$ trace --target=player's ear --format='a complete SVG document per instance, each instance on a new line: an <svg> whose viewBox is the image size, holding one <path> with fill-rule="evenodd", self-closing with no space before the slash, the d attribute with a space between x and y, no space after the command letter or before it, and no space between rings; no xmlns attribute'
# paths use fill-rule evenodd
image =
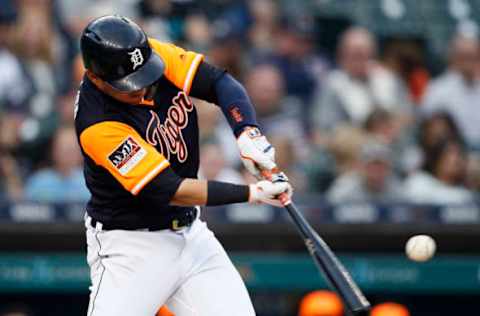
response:
<svg viewBox="0 0 480 316"><path fill-rule="evenodd" d="M91 71L90 70L86 70L86 74L89 79L101 90L105 92L107 92L110 90L102 79L95 74Z"/></svg>

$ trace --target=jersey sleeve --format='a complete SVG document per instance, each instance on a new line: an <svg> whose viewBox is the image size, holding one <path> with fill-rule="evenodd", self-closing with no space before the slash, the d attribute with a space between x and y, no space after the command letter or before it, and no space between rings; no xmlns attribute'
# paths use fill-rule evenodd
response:
<svg viewBox="0 0 480 316"><path fill-rule="evenodd" d="M187 51L170 43L164 43L150 38L149 42L153 50L158 54L159 54L165 63L165 76L170 81L178 88L183 90L188 95L190 91L192 83L199 65L204 58L203 55L191 51Z"/></svg>
<svg viewBox="0 0 480 316"><path fill-rule="evenodd" d="M83 150L96 164L101 166L108 170L113 176L123 187L134 195L136 195L153 179L169 166L169 161L152 146L145 141L133 128L126 124L114 121L106 121L92 125L84 130L80 136L80 144Z"/></svg>

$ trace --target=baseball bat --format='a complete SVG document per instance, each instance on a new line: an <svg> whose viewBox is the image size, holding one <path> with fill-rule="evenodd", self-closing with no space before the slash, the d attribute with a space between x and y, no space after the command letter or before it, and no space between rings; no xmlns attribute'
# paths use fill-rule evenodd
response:
<svg viewBox="0 0 480 316"><path fill-rule="evenodd" d="M370 304L347 270L323 239L318 235L305 218L298 210L287 194L281 194L279 199L291 217L306 246L316 265L327 281L333 289L340 297L344 303L346 308L354 315L366 315L370 309ZM263 172L264 177L273 181L272 174L268 172Z"/></svg>

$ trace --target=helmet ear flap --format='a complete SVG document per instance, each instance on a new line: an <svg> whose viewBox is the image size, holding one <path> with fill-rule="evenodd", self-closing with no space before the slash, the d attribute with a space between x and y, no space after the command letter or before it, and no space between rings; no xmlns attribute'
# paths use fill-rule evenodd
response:
<svg viewBox="0 0 480 316"><path fill-rule="evenodd" d="M100 90L105 91L105 82L100 78L92 71L88 69L86 71L87 78L88 77Z"/></svg>
<svg viewBox="0 0 480 316"><path fill-rule="evenodd" d="M93 74L98 78L102 80L104 80L106 79L102 77L105 75L104 71L101 66L99 66L97 61L93 60L92 59L89 63L88 67L86 66L91 72Z"/></svg>

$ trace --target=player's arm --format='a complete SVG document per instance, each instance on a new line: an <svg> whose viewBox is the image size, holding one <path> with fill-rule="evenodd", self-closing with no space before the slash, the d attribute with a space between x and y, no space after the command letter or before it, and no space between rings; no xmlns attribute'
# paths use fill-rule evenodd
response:
<svg viewBox="0 0 480 316"><path fill-rule="evenodd" d="M170 204L182 206L209 205L217 205L246 202L256 203L261 202L269 203L279 194L286 191L291 192L290 185L286 182L273 183L268 181L262 181L248 186L212 181L204 181L179 177L170 166L169 161L152 146L145 141L133 128L126 124L114 121L96 123L84 130L80 136L80 144L84 152L98 165L104 168L128 191L133 195L137 196L154 208Z"/></svg>
<svg viewBox="0 0 480 316"><path fill-rule="evenodd" d="M246 167L251 173L260 178L261 170L271 170L275 168L274 155L275 151L259 130L254 108L243 86L224 70L211 65L204 61L203 55L190 51L185 50L172 44L163 43L153 39L149 39L150 44L156 53L160 55L165 63L164 76L186 94L219 105L227 119L236 137L242 160Z"/></svg>
<svg viewBox="0 0 480 316"><path fill-rule="evenodd" d="M261 170L272 170L277 167L274 161L275 151L260 130L256 119L256 115L254 107L243 85L225 71L203 61L199 65L195 76L191 85L190 95L218 105L222 111L237 138L237 142L244 165L251 173L259 178L261 177Z"/></svg>
<svg viewBox="0 0 480 316"><path fill-rule="evenodd" d="M172 198L169 204L181 206L190 206L201 205L212 206L246 202L253 203L266 203L278 206L282 206L276 198L280 193L286 192L291 196L292 189L288 182L278 182L274 183L266 180L260 181L255 184L245 185L240 185L217 181L209 181L188 178L183 179L178 189Z"/></svg>

